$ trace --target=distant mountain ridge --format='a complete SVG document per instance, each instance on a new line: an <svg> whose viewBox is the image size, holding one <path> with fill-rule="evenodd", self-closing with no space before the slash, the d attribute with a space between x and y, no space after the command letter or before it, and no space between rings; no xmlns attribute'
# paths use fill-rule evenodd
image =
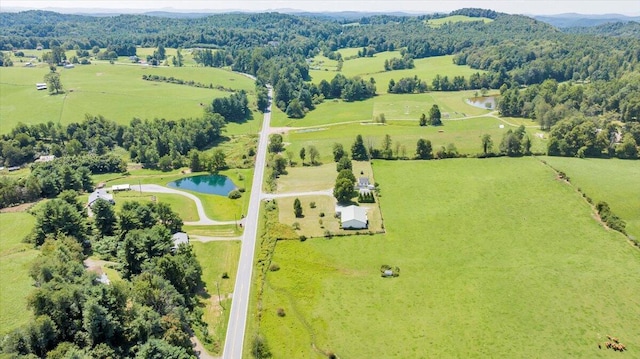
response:
<svg viewBox="0 0 640 359"><path fill-rule="evenodd" d="M640 16L629 16L618 14L586 15L587 14L569 13L564 14L552 15L529 15L536 19L550 24L559 28L584 27L593 27L608 23L625 22L640 22Z"/></svg>

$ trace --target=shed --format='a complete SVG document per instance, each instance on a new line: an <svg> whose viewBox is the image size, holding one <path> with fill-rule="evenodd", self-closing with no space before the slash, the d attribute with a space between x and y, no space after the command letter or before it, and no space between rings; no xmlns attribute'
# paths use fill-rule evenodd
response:
<svg viewBox="0 0 640 359"><path fill-rule="evenodd" d="M124 184L120 185L113 185L111 189L113 191L111 192L123 191L127 191L131 190L131 188L130 184Z"/></svg>
<svg viewBox="0 0 640 359"><path fill-rule="evenodd" d="M172 235L173 246L172 250L177 250L180 245L183 244L188 244L189 242L189 238L187 233L183 232L177 232Z"/></svg>
<svg viewBox="0 0 640 359"><path fill-rule="evenodd" d="M115 202L113 198L113 195L108 193L105 189L97 189L89 195L89 198L87 206L89 206L90 207L93 203L99 199L102 199L107 201L111 203L111 204L115 204Z"/></svg>
<svg viewBox="0 0 640 359"><path fill-rule="evenodd" d="M46 90L47 88L47 84L45 83L36 83L36 89L39 90Z"/></svg>
<svg viewBox="0 0 640 359"><path fill-rule="evenodd" d="M40 156L35 162L49 162L54 160L55 159L55 155L42 155L44 156Z"/></svg>
<svg viewBox="0 0 640 359"><path fill-rule="evenodd" d="M342 229L365 229L368 225L368 221L366 211L364 208L352 205L341 209L340 214L341 218Z"/></svg>

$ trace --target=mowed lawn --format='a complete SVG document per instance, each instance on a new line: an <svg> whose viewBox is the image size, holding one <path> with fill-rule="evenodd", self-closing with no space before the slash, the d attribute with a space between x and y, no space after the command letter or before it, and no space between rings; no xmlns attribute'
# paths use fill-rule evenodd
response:
<svg viewBox="0 0 640 359"><path fill-rule="evenodd" d="M1 279L0 284L0 335L3 335L30 321L32 314L27 308L27 297L34 288L29 272L32 263L39 253L33 246L22 242L23 238L29 234L35 222L35 217L25 212L0 213L0 275Z"/></svg>
<svg viewBox="0 0 640 359"><path fill-rule="evenodd" d="M6 133L19 122L30 124L50 121L64 123L79 122L84 119L85 114L100 115L124 125L135 117L143 119L163 118L172 119L199 117L203 112L203 105L209 105L214 98L230 96L230 92L213 89L195 87L142 80L142 75L156 75L196 81L209 85L253 91L254 85L252 80L239 74L219 69L188 67L179 68L171 67L144 67L139 65L97 63L90 65L79 65L72 69L58 69L66 94L51 95L46 91L37 91L34 83L41 82L49 70L47 66L41 64L33 68L18 67L0 68L0 91L3 97L0 106L0 133ZM261 118L260 114L256 113L256 118ZM254 101L252 94L249 101Z"/></svg>
<svg viewBox="0 0 640 359"><path fill-rule="evenodd" d="M552 157L543 157L547 162L555 168L564 172L569 176L572 183L593 199L594 203L601 201L607 202L614 213L627 222L627 233L640 240L640 161L630 161L614 159L587 159Z"/></svg>
<svg viewBox="0 0 640 359"><path fill-rule="evenodd" d="M640 251L629 245L622 235L605 229L594 220L591 208L571 186L557 180L554 172L534 158L499 158L490 160L468 159L417 162L401 161L376 161L373 168L382 193L380 200L387 235L361 236L279 242L273 259L282 269L269 273L262 306L264 313L260 331L265 334L274 357L323 358L312 347L346 358L492 358L618 357L619 353L596 347L610 335L618 337L632 354L640 350L638 331L640 281L635 274L640 272ZM382 264L400 267L399 278L387 279L379 277ZM277 308L283 308L286 317L277 316Z"/></svg>

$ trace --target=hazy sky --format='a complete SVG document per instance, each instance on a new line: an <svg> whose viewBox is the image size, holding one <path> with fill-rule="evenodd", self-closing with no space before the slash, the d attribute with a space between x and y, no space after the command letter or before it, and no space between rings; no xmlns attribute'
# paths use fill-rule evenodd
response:
<svg viewBox="0 0 640 359"><path fill-rule="evenodd" d="M600 14L615 13L629 15L640 15L640 0L616 0L612 1L576 0L497 0L489 1L485 0L465 1L431 0L406 0L402 1L384 0L306 0L288 1L276 0L272 1L258 0L134 0L129 1L111 0L90 1L84 0L0 0L0 11L13 8L86 10L97 9L127 9L132 11L137 10L210 10L214 11L227 10L245 10L260 11L278 9L296 9L310 11L397 11L429 13L434 12L446 12L465 7L473 7L486 8L502 12L521 14L555 14L573 12L585 14Z"/></svg>

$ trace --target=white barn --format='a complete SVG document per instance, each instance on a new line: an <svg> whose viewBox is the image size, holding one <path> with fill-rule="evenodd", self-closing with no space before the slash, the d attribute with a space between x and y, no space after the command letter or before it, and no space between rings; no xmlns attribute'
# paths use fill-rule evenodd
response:
<svg viewBox="0 0 640 359"><path fill-rule="evenodd" d="M341 221L341 225L343 229L366 229L368 226L368 221L366 211L366 209L356 206L352 205L341 209L340 213Z"/></svg>

